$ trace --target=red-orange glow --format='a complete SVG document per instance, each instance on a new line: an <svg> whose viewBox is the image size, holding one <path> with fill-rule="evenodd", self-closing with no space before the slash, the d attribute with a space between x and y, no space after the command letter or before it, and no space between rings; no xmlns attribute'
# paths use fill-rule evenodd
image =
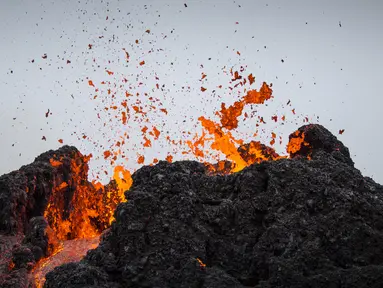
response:
<svg viewBox="0 0 383 288"><path fill-rule="evenodd" d="M257 141L251 141L250 143L242 145L238 148L238 150L243 159L246 161L247 165L252 165L250 164L258 163L264 161L269 161L276 160L284 158L286 158L286 156L281 156L277 154L273 148L265 146L261 142Z"/></svg>
<svg viewBox="0 0 383 288"><path fill-rule="evenodd" d="M236 172L241 170L248 165L246 163L242 158L238 152L233 138L230 133L224 133L222 129L214 122L203 117L200 117L199 119L202 125L210 134L214 136L214 141L211 145L211 148L220 151L230 160L236 164L236 166L232 172Z"/></svg>
<svg viewBox="0 0 383 288"><path fill-rule="evenodd" d="M133 96L133 95L126 91L125 94L126 97Z"/></svg>
<svg viewBox="0 0 383 288"><path fill-rule="evenodd" d="M116 182L118 186L119 192L119 197L122 199L120 200L124 199L124 192L130 189L131 186L133 182L130 171L126 170L124 167L119 165L114 168L114 171L113 178Z"/></svg>
<svg viewBox="0 0 383 288"><path fill-rule="evenodd" d="M238 118L242 113L245 106L249 104L261 104L272 97L272 89L264 82L259 92L255 90L247 91L246 95L242 97L242 100L236 102L227 108L223 102L221 105L221 110L217 114L220 118L220 125L217 123L202 116L198 118L203 128L208 134L214 137L207 140L205 132L200 137L196 137L194 141L185 141L195 156L203 159L205 156L203 149L205 146L205 142L210 142L212 150L217 150L224 154L227 160L231 161L232 164L228 164L225 161L216 163L218 165L209 166L209 169L215 169L221 173L229 170L229 172L236 172L241 170L245 167L256 162L279 159L281 157L272 149L260 144L256 145L256 142L250 143L246 149L238 150L237 145L242 145L243 141L234 138L230 131L238 127L239 122ZM236 70L233 75L235 80L243 79ZM276 136L273 132L271 144L274 145ZM264 122L262 117L260 117L260 123Z"/></svg>
<svg viewBox="0 0 383 288"><path fill-rule="evenodd" d="M197 258L196 259L198 262L201 268L205 268L206 266L207 265L203 263L201 259Z"/></svg>
<svg viewBox="0 0 383 288"><path fill-rule="evenodd" d="M127 116L125 111L122 111L121 115L122 113L122 122L125 126L127 122Z"/></svg>
<svg viewBox="0 0 383 288"><path fill-rule="evenodd" d="M97 247L99 242L99 236L93 238L83 239L78 239L66 241L62 242L60 246L50 257L41 259L35 266L32 272L36 288L42 288L45 282L45 275L54 268L60 265L71 262L80 261L89 249L93 249Z"/></svg>
<svg viewBox="0 0 383 288"><path fill-rule="evenodd" d="M256 90L252 90L248 91L246 95L241 100L236 102L232 105L226 108L225 103L221 103L221 109L219 113L222 127L226 128L226 129L230 130L234 129L238 127L238 118L241 114L246 104L263 104L264 102L272 97L272 89L264 82L259 92ZM234 72L237 73L239 72Z"/></svg>
<svg viewBox="0 0 383 288"><path fill-rule="evenodd" d="M145 136L144 135L144 139L145 141L143 145L145 147L151 147L151 145L152 145L150 140Z"/></svg>
<svg viewBox="0 0 383 288"><path fill-rule="evenodd" d="M302 145L304 146L308 146L310 145L306 142L305 141L305 136L304 132L296 131L295 131L287 146L287 151L289 154L293 154L299 151L302 147Z"/></svg>
<svg viewBox="0 0 383 288"><path fill-rule="evenodd" d="M50 159L50 164L55 167L61 166L62 164L62 162L52 159Z"/></svg>
<svg viewBox="0 0 383 288"><path fill-rule="evenodd" d="M104 153L104 159L106 159L110 157L111 156L111 152L109 150L105 150L107 151L104 151L103 155Z"/></svg>
<svg viewBox="0 0 383 288"><path fill-rule="evenodd" d="M160 134L160 131L155 127L153 127L153 131L155 136L155 139L159 139L158 138Z"/></svg>
<svg viewBox="0 0 383 288"><path fill-rule="evenodd" d="M242 76L239 75L238 71L235 71L234 74L234 78L231 80L234 81L242 79Z"/></svg>
<svg viewBox="0 0 383 288"><path fill-rule="evenodd" d="M252 90L248 91L246 96L244 96L244 100L246 104L263 104L264 102L272 97L272 90L264 81L263 84L259 92L256 90Z"/></svg>
<svg viewBox="0 0 383 288"><path fill-rule="evenodd" d="M248 78L250 85L251 85L255 82L255 78L251 73L250 75L249 73Z"/></svg>
<svg viewBox="0 0 383 288"><path fill-rule="evenodd" d="M234 129L238 127L238 118L242 113L245 104L242 100L241 102L236 102L231 106L227 108L225 107L225 103L221 103L221 112L220 110L221 123L222 127L226 128L226 129L230 130Z"/></svg>
<svg viewBox="0 0 383 288"><path fill-rule="evenodd" d="M79 155L77 159L71 159L70 164L71 178L65 182L58 183L52 192L46 209L44 215L59 240L64 240L68 239L94 237L100 234L103 230L109 226L113 217L113 213L116 206L124 200L123 190L128 188L131 184L130 173L126 171L116 167L114 177L118 186L114 187L112 186L107 189L101 184L93 182L92 184L84 183L82 179L86 179L88 168L87 163L91 157ZM49 159L52 166L58 168L65 163L59 159ZM70 203L65 199L66 195L72 195ZM123 177L119 176L121 172Z"/></svg>
<svg viewBox="0 0 383 288"><path fill-rule="evenodd" d="M14 262L12 261L11 261L8 266L8 270L10 271L13 270L13 269L15 266Z"/></svg>
<svg viewBox="0 0 383 288"><path fill-rule="evenodd" d="M145 160L145 157L142 155L138 157L137 162L139 164L143 164Z"/></svg>
<svg viewBox="0 0 383 288"><path fill-rule="evenodd" d="M166 109L162 108L159 110L167 115L168 113Z"/></svg>
<svg viewBox="0 0 383 288"><path fill-rule="evenodd" d="M129 62L130 56L128 52L127 52L125 48L121 49L125 52L126 62Z"/></svg>

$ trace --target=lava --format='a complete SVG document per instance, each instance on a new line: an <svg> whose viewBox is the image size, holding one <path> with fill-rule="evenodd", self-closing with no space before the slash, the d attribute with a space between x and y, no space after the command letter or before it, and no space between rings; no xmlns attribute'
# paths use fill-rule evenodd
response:
<svg viewBox="0 0 383 288"><path fill-rule="evenodd" d="M124 192L129 189L132 184L131 172L122 165L114 165L113 180L107 186L95 181L85 183L83 179L87 179L88 163L92 155L69 160L56 157L50 158L50 164L57 169L64 165L70 165L71 176L55 186L44 214L56 235L59 242L55 244L55 251L49 256L39 261L34 270L36 285L41 286L44 281L45 274L56 266L71 261L78 261L90 249L97 246L98 238L102 231L110 226L114 219L113 213L119 203L125 201ZM261 104L273 97L271 87L264 82L259 91L255 89L245 90L241 99L228 106L221 102L221 110L215 114L219 118L217 122L202 115L198 119L202 127L201 134L196 133L193 140L176 141L167 136L169 145L185 145L191 150L181 152L190 154L199 159L204 160L209 170L213 173L230 173L237 172L254 163L277 160L288 156L281 156L272 148L262 144L258 141L252 141L246 144L242 139L237 139L232 133L238 126L244 110L248 105ZM148 113L138 100L133 105L125 100L120 103L124 110L120 112L117 105L113 103L108 107L104 107L108 111L116 111L116 119L122 117L122 125L126 126L131 117L129 104L135 112L135 121L145 123L140 130L143 136L143 147L153 147L153 141L158 141L162 134L161 130L154 125L149 129ZM112 166L119 156L123 156L123 148L127 134L125 133L116 144L103 152L103 158L110 160ZM233 73L233 81L241 81L236 84L246 85L247 78L251 86L255 81L253 76L243 77L237 71ZM224 156L224 160L220 160L214 165L205 160L213 151L217 151ZM301 138L292 138L287 150L291 154L301 143L305 143L303 134ZM145 154L138 154L137 163L142 165L145 160ZM151 104L152 110L167 114L167 110L163 108L158 109ZM109 97L115 97L116 93L109 88L105 91ZM170 162L174 159L172 154L168 154L165 159ZM89 85L99 91L93 81L89 80ZM276 134L272 133L271 145L275 143ZM132 95L125 90L125 94L130 99ZM263 117L258 117L260 123L264 123ZM157 163L159 159L153 158L153 164ZM115 74L111 71L107 70L109 76ZM81 137L86 141L90 137ZM202 80L206 77L203 73ZM246 113L245 118L250 116ZM204 267L202 262L198 261Z"/></svg>
<svg viewBox="0 0 383 288"><path fill-rule="evenodd" d="M50 160L51 166L60 169L65 165L70 166L71 175L66 175L55 185L47 204L44 215L59 241L53 245L55 249L48 257L39 261L34 270L37 285L42 285L46 272L63 263L79 260L85 252L95 246L102 231L109 227L114 220L113 214L118 204L125 201L124 192L128 190L132 184L131 172L125 152L129 150L130 136L138 133L136 138L141 139L141 147L134 147L137 157L131 160L140 166L149 161L147 149L154 149L157 142L165 139L171 150L164 158L169 162L173 161L174 156L187 155L204 162L210 172L227 174L237 172L252 164L264 161L272 161L288 157L277 153L273 148L254 140L247 143L240 137L236 136L236 130L247 118L256 120L251 136L255 137L259 134L258 127L266 123L264 118L254 108L274 98L271 84L263 82L259 90L249 87L255 84L255 77L251 74L245 74L245 67L241 66L238 71L229 70L230 80L228 90L231 96L238 95L231 104L222 102L212 118L207 115L199 115L195 128L200 125L200 132L182 131L182 135L193 136L185 139L178 139L168 134L157 120L165 122L169 112L161 97L152 96L149 91L142 90L143 83L136 79L134 83L129 82L127 76L107 68L103 73L107 79L100 82L86 78L87 85L92 91L90 99L98 102L97 118L103 128L113 130L117 133L114 139L108 141L109 147L101 146L101 153L96 158L100 157L109 162L113 169L112 181L108 185L104 185L94 179L91 183L83 180L88 178L88 163L94 155L84 156L80 155L70 160L54 156ZM305 145L304 134L299 134L291 138L286 151L291 155L300 149L301 145ZM203 94L215 93L206 87L207 75L202 71L200 90ZM93 145L97 144L88 133L81 133L77 139ZM160 78L155 76L156 83L151 92L164 90L165 85L160 85ZM149 62L136 59L137 68L145 68ZM271 147L276 143L277 134L271 131ZM126 62L133 61L127 50L123 48ZM285 116L274 115L271 119L277 122L278 118L285 122ZM161 158L153 157L149 166L158 163ZM205 267L201 260L197 258L201 267ZM223 89L223 85L217 85L218 89ZM69 253L71 248L75 253Z"/></svg>
<svg viewBox="0 0 383 288"><path fill-rule="evenodd" d="M308 147L309 145L305 140L305 134L304 132L296 131L290 136L290 139L286 149L289 154L292 155L296 153L303 147Z"/></svg>
<svg viewBox="0 0 383 288"><path fill-rule="evenodd" d="M92 155L84 156L79 152L71 157L73 158L54 155L49 161L50 165L62 173L63 179L57 179L58 182L51 193L44 215L50 225L44 230L50 249L47 251L48 257L42 259L34 266L33 274L37 288L43 286L45 274L57 266L68 262L79 261L85 254L88 250L96 247L98 243L100 233L110 226L114 219L113 213L119 203L125 201L124 192L129 189L132 183L131 174L121 166L116 166L114 172L113 179L109 184L104 186L100 183L95 181L91 182L86 181L88 170L88 162Z"/></svg>
<svg viewBox="0 0 383 288"><path fill-rule="evenodd" d="M50 257L40 260L33 269L32 273L36 287L39 288L43 287L45 280L45 275L54 268L60 265L71 262L80 261L89 249L93 249L97 247L99 243L99 236L96 236L92 238L87 238L71 240L64 241L56 251Z"/></svg>

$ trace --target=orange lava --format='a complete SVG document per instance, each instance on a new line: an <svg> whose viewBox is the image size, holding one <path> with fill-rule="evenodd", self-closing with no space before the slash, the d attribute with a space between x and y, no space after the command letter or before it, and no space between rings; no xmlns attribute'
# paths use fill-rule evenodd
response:
<svg viewBox="0 0 383 288"><path fill-rule="evenodd" d="M36 287L39 288L43 287L45 280L45 275L56 267L66 263L80 261L89 249L93 249L97 247L99 243L99 236L96 236L92 238L85 238L81 239L69 240L62 242L58 249L49 257L41 260L36 264L32 272L33 277Z"/></svg>
<svg viewBox="0 0 383 288"><path fill-rule="evenodd" d="M264 82L259 92L255 89L246 92L248 93L243 97L241 101L236 102L228 108L225 107L225 103L221 103L221 110L219 114L221 119L220 120L222 127L226 128L226 129L230 130L234 129L238 127L238 118L242 113L244 107L248 104L263 104L264 102L272 97L272 89ZM238 75L236 73L236 79L240 79Z"/></svg>
<svg viewBox="0 0 383 288"><path fill-rule="evenodd" d="M57 184L50 197L48 205L43 216L48 220L50 226L55 232L58 239L63 240L94 237L98 235L105 229L109 227L114 218L113 213L118 204L125 200L124 191L128 190L132 183L130 172L126 170L121 166L115 167L114 175L115 185L104 186L96 182L90 183L82 181L87 178L88 167L87 163L90 157L85 157L79 154L78 159L71 159L70 165L71 177L67 182L57 183ZM64 163L59 159L50 159L50 163L59 170ZM67 195L73 195L68 203Z"/></svg>
<svg viewBox="0 0 383 288"><path fill-rule="evenodd" d="M247 164L240 155L235 145L236 140L234 138L229 132L224 132L217 123L215 123L212 121L203 117L198 118L200 119L202 125L208 132L210 134L214 136L214 140L212 144L211 143L211 148L220 151L225 155L227 159L235 163L235 167L232 172L236 172L241 170L248 165Z"/></svg>
<svg viewBox="0 0 383 288"><path fill-rule="evenodd" d="M305 135L304 132L296 131L295 131L290 140L287 146L287 151L289 154L293 154L297 152L301 149L302 145L304 146L308 146L309 144L303 139L305 139Z"/></svg>
<svg viewBox="0 0 383 288"><path fill-rule="evenodd" d="M119 191L119 195L120 199L124 199L124 192L128 190L131 186L133 182L132 178L131 177L131 173L122 166L116 166L114 170L113 178L116 182L118 186Z"/></svg>
<svg viewBox="0 0 383 288"><path fill-rule="evenodd" d="M210 147L214 150L218 151L225 155L225 158L233 163L232 165L222 164L226 161L218 162L218 165L209 165L209 169L215 169L220 172L227 171L230 166L230 173L237 172L250 165L257 162L272 160L276 160L282 158L272 149L268 147L264 147L258 142L251 142L246 151L242 149L242 155L238 150L238 146L243 144L243 140L237 139L231 134L230 130L237 128L239 122L238 117L242 115L242 112L245 106L251 104L262 104L267 100L272 98L272 89L264 82L259 92L255 89L248 91L246 95L242 97L242 100L236 102L232 105L226 108L225 103L222 103L220 112L215 114L219 116L220 124L202 116L198 118L204 130L201 136L196 138L195 142L189 141L187 143L194 155L203 159L204 155L203 150L205 143L211 142ZM233 80L242 79L242 77L235 71ZM273 139L271 143L275 142L276 134L272 133ZM212 141L205 136L208 134L213 136ZM251 74L248 78L254 81Z"/></svg>

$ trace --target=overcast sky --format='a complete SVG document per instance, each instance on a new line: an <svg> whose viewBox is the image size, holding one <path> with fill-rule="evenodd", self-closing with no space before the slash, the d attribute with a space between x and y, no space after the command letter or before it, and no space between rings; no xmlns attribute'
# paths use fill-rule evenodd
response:
<svg viewBox="0 0 383 288"><path fill-rule="evenodd" d="M287 1L163 1L100 1L2 0L0 6L0 64L0 149L0 174L9 172L29 163L42 152L60 147L59 138L65 144L74 145L85 154L92 153L91 177L95 177L101 170L112 171L111 165L103 159L103 153L122 135L130 135L124 150L128 160L116 160L132 171L141 166L136 162L139 155L145 155L145 164L151 163L153 158L163 159L170 153L177 159L192 159L190 155L183 155L164 140L167 135L174 139L187 139L188 135L181 131L198 131L198 117L203 115L216 120L214 112L219 110L221 103L231 104L240 97L228 88L231 77L224 72L246 66L245 76L251 73L256 77L255 87L259 88L263 81L273 84L273 99L255 110L267 121L256 139L269 143L271 131L282 137L284 142L274 147L283 154L288 135L303 124L306 116L311 123L320 123L329 129L349 148L358 169L378 182L383 183L383 176L380 171L383 157L379 148L382 140L380 112L382 105L380 84L383 73L383 28L383 1L326 1L303 0ZM124 90L142 95L133 99L158 107L143 119L132 116L128 125L122 125L119 117L104 108L121 102L122 92L118 91L113 99L104 88L96 91L105 80L113 90L125 84ZM141 128L146 125L157 128L162 133L157 142L151 135L152 147L144 148ZM235 134L246 140L254 139L255 123L249 120L242 121ZM274 123L270 116L286 114L286 121ZM149 96L156 97L158 101L147 100ZM130 61L126 61L125 51L129 53ZM164 107L169 114L158 112ZM337 134L340 129L346 130L342 135ZM208 76L200 81L203 72ZM91 79L95 87L88 85ZM163 89L155 89L157 83ZM201 92L201 86L208 89Z"/></svg>

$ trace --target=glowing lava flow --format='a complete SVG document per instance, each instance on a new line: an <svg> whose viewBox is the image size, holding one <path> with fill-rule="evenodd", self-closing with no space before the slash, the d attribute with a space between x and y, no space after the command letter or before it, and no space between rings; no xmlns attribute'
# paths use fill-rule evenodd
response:
<svg viewBox="0 0 383 288"><path fill-rule="evenodd" d="M118 204L124 201L124 191L128 190L132 183L130 172L125 170L120 166L115 167L114 180L111 184L105 186L100 183L95 182L91 183L84 181L87 177L89 156L85 156L78 154L75 158L70 160L70 164L71 177L54 188L50 197L49 202L44 214L59 240L66 240L82 238L94 237L98 235L105 229L109 227L114 218L113 213ZM58 169L63 169L67 162L65 159L50 159L50 164Z"/></svg>
<svg viewBox="0 0 383 288"><path fill-rule="evenodd" d="M69 177L64 181L56 183L55 187L52 192L46 209L44 215L48 221L50 226L46 231L47 235L53 237L48 237L49 243L54 249L51 255L40 260L36 265L33 271L34 282L37 287L42 287L45 280L45 275L54 268L65 263L79 261L86 253L90 249L96 248L99 242L99 236L103 230L109 227L114 219L113 213L118 204L125 201L124 192L130 188L132 181L130 172L119 166L115 168L113 180L107 186L97 182L90 183L86 181L88 168L87 162L91 157L82 155L78 151L71 159L55 156L49 161L52 166L60 171L69 171Z"/></svg>
<svg viewBox="0 0 383 288"><path fill-rule="evenodd" d="M64 241L54 254L47 258L40 260L36 265L33 270L33 276L36 287L39 288L43 287L45 280L45 275L56 267L63 264L76 261L80 261L85 254L88 250L93 249L97 247L99 243L99 236L95 236L97 237L71 240Z"/></svg>

